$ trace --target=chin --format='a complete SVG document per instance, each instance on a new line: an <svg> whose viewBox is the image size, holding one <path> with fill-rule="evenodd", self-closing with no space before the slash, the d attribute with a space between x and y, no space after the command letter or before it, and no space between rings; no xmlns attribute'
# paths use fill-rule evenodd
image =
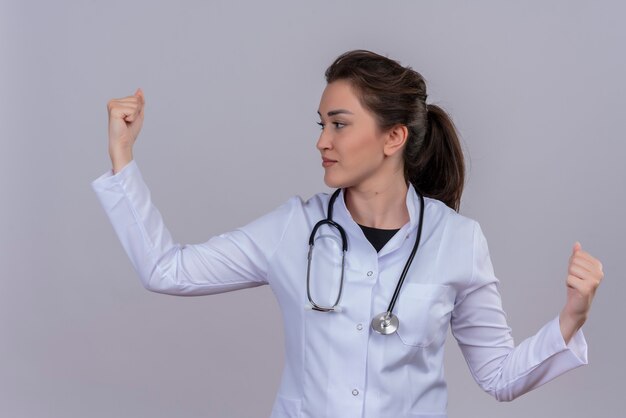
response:
<svg viewBox="0 0 626 418"><path fill-rule="evenodd" d="M325 175L324 178L324 183L330 188L331 188L335 189L340 188L344 189L352 186L354 184L353 183L346 179L339 179L335 177L327 175Z"/></svg>
<svg viewBox="0 0 626 418"><path fill-rule="evenodd" d="M334 188L334 189L338 188L342 188L342 184L335 179L326 175L324 177L324 183L330 188Z"/></svg>

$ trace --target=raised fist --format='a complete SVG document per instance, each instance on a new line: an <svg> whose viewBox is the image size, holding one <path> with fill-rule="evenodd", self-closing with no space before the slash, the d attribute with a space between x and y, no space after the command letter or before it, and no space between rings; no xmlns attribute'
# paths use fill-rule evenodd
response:
<svg viewBox="0 0 626 418"><path fill-rule="evenodd" d="M112 99L107 103L107 107L109 116L109 151L113 164L115 173L122 168L132 159L132 149L143 124L145 100L142 90L139 87L133 95L118 99Z"/></svg>

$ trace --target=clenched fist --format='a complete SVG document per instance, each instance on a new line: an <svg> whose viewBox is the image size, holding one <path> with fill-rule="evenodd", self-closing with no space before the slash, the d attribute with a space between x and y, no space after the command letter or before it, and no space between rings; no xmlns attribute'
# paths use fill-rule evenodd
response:
<svg viewBox="0 0 626 418"><path fill-rule="evenodd" d="M132 149L143 124L145 100L142 91L139 87L134 94L120 99L112 99L108 102L107 106L109 117L109 125L108 129L109 137L109 152L113 165L113 172L116 173L119 171L132 160Z"/></svg>
<svg viewBox="0 0 626 418"><path fill-rule="evenodd" d="M586 321L592 302L594 295L604 276L601 262L587 252L582 250L580 243L576 242L573 248L572 254L569 260L567 282L567 298L565 306L561 312L560 317L560 324L562 333L567 344L571 337L582 325Z"/></svg>

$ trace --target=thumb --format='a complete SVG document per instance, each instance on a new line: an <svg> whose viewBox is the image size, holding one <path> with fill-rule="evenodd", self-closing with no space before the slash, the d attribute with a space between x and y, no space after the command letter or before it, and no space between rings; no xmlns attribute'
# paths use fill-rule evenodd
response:
<svg viewBox="0 0 626 418"><path fill-rule="evenodd" d="M582 246L581 246L580 242L576 241L573 247L573 251L572 252L573 254L580 250L581 250Z"/></svg>
<svg viewBox="0 0 626 418"><path fill-rule="evenodd" d="M134 96L137 96L141 98L143 102L144 99L144 95L143 92L141 88L137 88L137 89L134 94Z"/></svg>
<svg viewBox="0 0 626 418"><path fill-rule="evenodd" d="M141 109L140 107L139 113L142 117L143 116L145 101L145 99L143 91L141 88L139 88L135 91L134 95L140 99Z"/></svg>

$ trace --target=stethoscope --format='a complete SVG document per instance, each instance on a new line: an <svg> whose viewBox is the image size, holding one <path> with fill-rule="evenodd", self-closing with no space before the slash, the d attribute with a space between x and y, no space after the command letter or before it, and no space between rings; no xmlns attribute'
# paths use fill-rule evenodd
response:
<svg viewBox="0 0 626 418"><path fill-rule="evenodd" d="M314 226L309 239L309 245L307 271L307 295L311 309L322 312L337 312L341 311L339 304L343 288L344 277L345 257L348 248L347 243L347 236L343 228L337 223L332 218L334 202L342 189L337 189L330 198L328 205L327 218L321 220ZM337 229L341 237L342 247L341 274L339 290L335 301L332 306L322 306L313 301L310 290L310 272L315 236L318 228L323 225L328 225ZM388 307L386 311L379 314L374 317L371 322L371 326L373 330L383 335L387 335L395 333L399 326L399 319L393 312L394 308L407 273L412 262L419 245L422 229L424 210L424 197L417 191L420 201L420 212L416 238L414 246L401 274Z"/></svg>

